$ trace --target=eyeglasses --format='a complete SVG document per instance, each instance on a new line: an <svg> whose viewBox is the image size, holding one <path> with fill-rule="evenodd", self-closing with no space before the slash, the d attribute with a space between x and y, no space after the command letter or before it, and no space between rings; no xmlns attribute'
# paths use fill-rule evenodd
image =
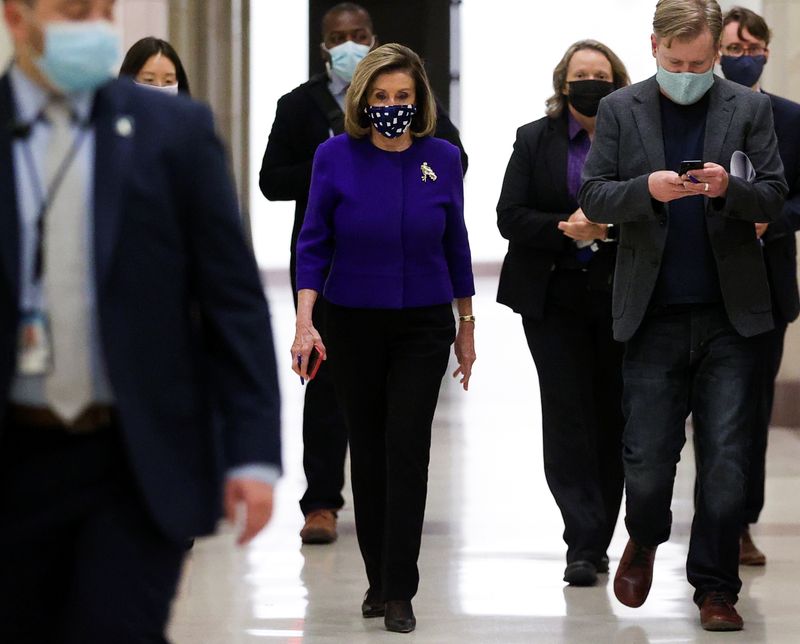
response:
<svg viewBox="0 0 800 644"><path fill-rule="evenodd" d="M744 47L736 43L723 47L723 50L727 55L735 57L741 57L742 55L753 56L757 56L764 55L767 49L766 47L758 44Z"/></svg>

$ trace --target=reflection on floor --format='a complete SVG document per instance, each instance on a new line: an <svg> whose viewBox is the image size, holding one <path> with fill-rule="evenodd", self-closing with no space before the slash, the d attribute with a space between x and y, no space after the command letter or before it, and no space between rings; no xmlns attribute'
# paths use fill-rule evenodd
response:
<svg viewBox="0 0 800 644"><path fill-rule="evenodd" d="M798 592L800 536L800 432L772 430L768 469L767 506L753 536L769 558L765 569L742 569L744 584L739 608L745 620L745 632L730 634L703 633L683 570L691 515L692 457L688 443L675 487L673 538L658 551L653 591L642 609L629 609L617 602L606 576L594 589L567 588L561 580L565 563L560 518L542 474L539 406L535 372L517 316L494 302L495 278L480 279L475 304L478 359L470 392L463 392L449 379L443 386L435 423L427 515L420 567L423 581L413 605L418 619L417 632L406 636L384 632L381 619L362 620L359 605L367 586L356 544L351 507L340 514L340 540L332 546L302 546L297 534L303 522L297 503L304 488L301 436L302 390L288 363L294 318L289 289L281 285L269 287L282 381L286 473L278 487L276 513L269 529L246 549L235 549L230 532L196 543L174 610L171 634L176 644L312 643L411 642L436 643L577 643L661 644L669 642L793 643L800 641ZM621 521L610 551L612 574L626 541Z"/></svg>

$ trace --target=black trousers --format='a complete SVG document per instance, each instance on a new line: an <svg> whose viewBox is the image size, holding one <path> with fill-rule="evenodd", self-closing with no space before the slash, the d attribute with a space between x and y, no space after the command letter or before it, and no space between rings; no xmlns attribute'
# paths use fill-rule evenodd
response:
<svg viewBox="0 0 800 644"><path fill-rule="evenodd" d="M523 317L523 324L529 348L537 369L542 405L544 469L547 482L562 515L565 527L563 537L567 545L567 563L586 559L596 564L606 552L614 532L620 508L624 481L621 438L623 429L621 364L624 346L613 340L609 293L587 290L587 275L579 271L560 271L553 274L543 320Z"/></svg>
<svg viewBox="0 0 800 644"><path fill-rule="evenodd" d="M426 500L432 422L455 331L451 305L398 310L354 309L327 304L328 360L334 376L350 438L351 474L357 535L370 587L388 600L409 600L416 594L419 582L418 561Z"/></svg>
<svg viewBox="0 0 800 644"><path fill-rule="evenodd" d="M307 482L307 488L300 502L301 511L306 515L315 510L324 509L340 510L344 504L343 495L345 462L347 450L347 430L339 405L329 366L323 361L314 380L306 382L303 416L303 467ZM313 322L327 346L324 302L320 299L315 305L312 314ZM296 258L293 248L290 260L290 278L295 307L297 306L296 271Z"/></svg>
<svg viewBox="0 0 800 644"><path fill-rule="evenodd" d="M162 536L151 521L136 490L115 427L109 427L89 436L68 435L61 430L18 426L6 422L0 448L0 641L17 644L134 644L166 642L164 632L188 544L178 544Z"/></svg>
<svg viewBox="0 0 800 644"><path fill-rule="evenodd" d="M764 505L764 498L768 436L774 399L775 381L781 364L787 323L775 315L775 329L760 336L762 345L758 358L758 365L755 388L758 393L755 401L755 410L751 436L750 459L747 475L744 524L748 525L757 522Z"/></svg>

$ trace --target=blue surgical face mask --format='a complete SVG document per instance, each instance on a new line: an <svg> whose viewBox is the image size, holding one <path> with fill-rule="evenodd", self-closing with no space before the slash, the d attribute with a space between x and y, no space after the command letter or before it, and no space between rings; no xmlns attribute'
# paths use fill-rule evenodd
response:
<svg viewBox="0 0 800 644"><path fill-rule="evenodd" d="M53 86L65 93L94 90L112 77L114 67L120 60L120 39L110 22L103 20L93 21L64 21L47 23L44 29L44 52L35 62L40 71Z"/></svg>
<svg viewBox="0 0 800 644"><path fill-rule="evenodd" d="M349 40L330 49L325 49L329 54L331 59L328 64L331 71L335 73L343 80L349 83L352 79L356 66L370 51L372 45L363 45Z"/></svg>
<svg viewBox="0 0 800 644"><path fill-rule="evenodd" d="M402 135L412 123L413 118L417 111L416 105L392 105L388 106L369 106L364 109L372 124L379 133L388 138L396 138Z"/></svg>
<svg viewBox="0 0 800 644"><path fill-rule="evenodd" d="M172 85L159 86L146 83L143 83L136 81L133 82L138 86L161 93L168 95L177 96L179 93L179 86L177 83Z"/></svg>
<svg viewBox="0 0 800 644"><path fill-rule="evenodd" d="M698 102L708 91L713 86L714 80L713 65L707 72L701 73L677 72L669 72L659 65L656 77L658 83L661 88L672 101L681 105L689 105Z"/></svg>
<svg viewBox="0 0 800 644"><path fill-rule="evenodd" d="M720 61L721 67L725 78L732 81L747 87L753 87L758 81L761 76L767 60L766 56L762 55L756 56L749 56L745 55L738 57L723 55Z"/></svg>

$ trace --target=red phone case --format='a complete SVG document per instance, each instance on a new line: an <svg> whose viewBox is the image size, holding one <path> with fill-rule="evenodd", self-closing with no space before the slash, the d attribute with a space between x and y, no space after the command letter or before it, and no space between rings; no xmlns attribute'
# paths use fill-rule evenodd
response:
<svg viewBox="0 0 800 644"><path fill-rule="evenodd" d="M308 376L307 378L310 382L316 375L319 369L322 362L322 358L320 353L316 346L314 346L309 356L307 371Z"/></svg>

